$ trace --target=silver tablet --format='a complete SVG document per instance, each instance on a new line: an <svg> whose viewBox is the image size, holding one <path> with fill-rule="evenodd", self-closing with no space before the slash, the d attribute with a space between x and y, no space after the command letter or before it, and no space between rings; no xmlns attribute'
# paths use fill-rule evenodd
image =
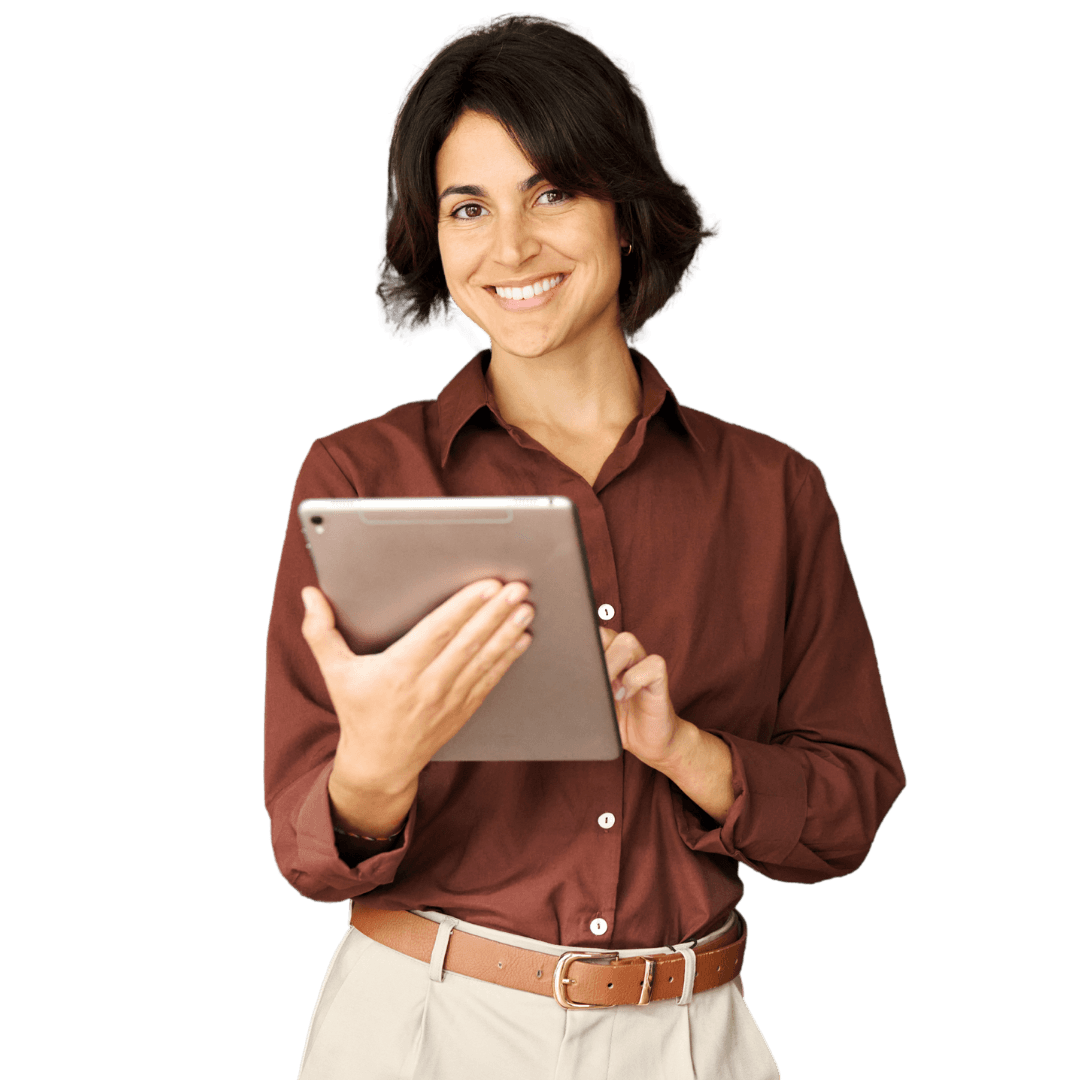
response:
<svg viewBox="0 0 1080 1080"><path fill-rule="evenodd" d="M485 577L528 582L535 611L532 646L517 660L462 730L440 749L433 760L607 760L620 756L621 745L599 633L586 556L574 504L565 497L512 497L504 498L321 499L303 500L298 511L321 588L335 609L338 628L355 653L380 652L461 587Z"/></svg>

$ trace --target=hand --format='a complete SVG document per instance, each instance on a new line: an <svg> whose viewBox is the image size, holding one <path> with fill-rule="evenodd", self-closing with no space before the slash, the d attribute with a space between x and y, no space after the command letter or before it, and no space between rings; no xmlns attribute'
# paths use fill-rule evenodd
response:
<svg viewBox="0 0 1080 1080"><path fill-rule="evenodd" d="M633 634L626 632L618 634L606 627L600 627L601 634L623 747L645 763L660 770L676 750L676 738L684 722L676 715L670 699L666 663L658 654L647 655L643 647Z"/></svg>
<svg viewBox="0 0 1080 1080"><path fill-rule="evenodd" d="M462 727L532 639L526 628L534 615L532 605L523 602L528 593L527 585L487 579L467 585L380 654L355 655L335 628L332 608L319 589L308 587L302 591L306 612L301 631L322 673L341 728L330 784L330 798L337 815L350 830L368 835L388 835L405 816L415 794L419 773L438 749Z"/></svg>
<svg viewBox="0 0 1080 1080"><path fill-rule="evenodd" d="M647 765L662 773L720 824L734 803L733 764L730 750L724 740L677 716L671 702L665 661L658 655L648 655L635 636L626 632L618 634L602 626L600 630L623 747Z"/></svg>

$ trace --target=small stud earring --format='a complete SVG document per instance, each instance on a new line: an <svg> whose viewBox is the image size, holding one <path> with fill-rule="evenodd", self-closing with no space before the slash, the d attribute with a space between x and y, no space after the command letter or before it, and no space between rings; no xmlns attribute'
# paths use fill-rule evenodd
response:
<svg viewBox="0 0 1080 1080"><path fill-rule="evenodd" d="M621 248L621 252L623 257L627 256L633 251L633 246L631 242L625 249Z"/></svg>

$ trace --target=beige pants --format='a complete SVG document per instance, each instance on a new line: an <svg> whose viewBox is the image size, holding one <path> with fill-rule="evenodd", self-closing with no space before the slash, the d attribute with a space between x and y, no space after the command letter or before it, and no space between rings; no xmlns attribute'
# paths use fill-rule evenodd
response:
<svg viewBox="0 0 1080 1080"><path fill-rule="evenodd" d="M350 926L330 965L314 1012L299 1080L605 1080L778 1080L776 1065L734 982L699 994L684 1006L673 1000L587 1011L566 1011L552 999L447 972L399 953L362 935ZM559 956L565 948L460 922L462 931ZM662 948L622 951L624 957L668 951ZM429 920L445 921L440 913L422 912Z"/></svg>

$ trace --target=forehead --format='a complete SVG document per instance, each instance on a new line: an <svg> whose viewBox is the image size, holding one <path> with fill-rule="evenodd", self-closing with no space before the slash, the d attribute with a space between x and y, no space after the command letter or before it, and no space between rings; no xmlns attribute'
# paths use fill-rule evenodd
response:
<svg viewBox="0 0 1080 1080"><path fill-rule="evenodd" d="M534 168L499 122L490 116L473 112L465 112L460 116L438 152L436 159L436 188L440 191L449 185L482 184L486 187L496 186L502 181L515 186L535 172Z"/></svg>

